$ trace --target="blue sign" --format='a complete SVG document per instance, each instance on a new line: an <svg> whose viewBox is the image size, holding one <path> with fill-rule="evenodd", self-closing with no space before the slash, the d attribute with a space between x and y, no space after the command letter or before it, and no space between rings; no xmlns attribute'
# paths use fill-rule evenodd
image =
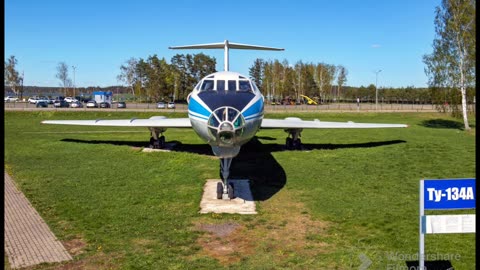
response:
<svg viewBox="0 0 480 270"><path fill-rule="evenodd" d="M423 192L424 196L424 210L437 210L460 209L471 209L475 208L476 190L475 179L442 179L440 180L424 180L424 188Z"/></svg>

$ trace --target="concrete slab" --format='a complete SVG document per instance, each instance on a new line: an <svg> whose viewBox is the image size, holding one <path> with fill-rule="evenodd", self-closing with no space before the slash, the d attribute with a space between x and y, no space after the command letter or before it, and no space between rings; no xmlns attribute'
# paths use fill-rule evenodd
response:
<svg viewBox="0 0 480 270"><path fill-rule="evenodd" d="M257 214L256 207L250 187L250 183L248 179L232 179L228 181L234 185L234 192L235 198L231 200L219 200L216 193L217 187L217 183L222 180L218 179L208 179L204 187L204 191L200 206L201 208L200 213L204 214L207 213L218 213L241 214Z"/></svg>
<svg viewBox="0 0 480 270"><path fill-rule="evenodd" d="M176 143L165 143L165 148L161 149L155 149L149 148L147 147L142 149L142 152L169 152L173 150L173 149L176 145Z"/></svg>

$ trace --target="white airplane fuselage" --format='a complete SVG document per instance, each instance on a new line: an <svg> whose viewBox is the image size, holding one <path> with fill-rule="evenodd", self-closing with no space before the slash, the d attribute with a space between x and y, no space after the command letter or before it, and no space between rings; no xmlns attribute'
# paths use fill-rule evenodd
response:
<svg viewBox="0 0 480 270"><path fill-rule="evenodd" d="M254 137L261 125L264 114L264 98L252 80L236 72L224 71L211 74L202 79L197 85L188 97L188 114L192 127L198 135L207 143L211 146L215 155L221 158L233 158L239 153L240 147Z"/></svg>

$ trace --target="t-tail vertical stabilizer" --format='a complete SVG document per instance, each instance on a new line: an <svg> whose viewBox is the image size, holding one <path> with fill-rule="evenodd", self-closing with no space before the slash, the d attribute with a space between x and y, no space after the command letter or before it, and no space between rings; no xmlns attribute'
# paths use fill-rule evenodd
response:
<svg viewBox="0 0 480 270"><path fill-rule="evenodd" d="M224 49L224 70L227 71L229 70L229 49L233 49L256 50L264 50L283 51L283 48L279 48L262 46L245 44L235 43L230 42L226 40L222 43L218 43L198 44L193 45L175 46L169 47L169 49Z"/></svg>

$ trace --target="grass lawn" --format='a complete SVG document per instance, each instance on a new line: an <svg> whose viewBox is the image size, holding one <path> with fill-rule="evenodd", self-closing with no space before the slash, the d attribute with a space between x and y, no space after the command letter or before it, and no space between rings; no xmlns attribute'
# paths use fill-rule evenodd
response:
<svg viewBox="0 0 480 270"><path fill-rule="evenodd" d="M406 261L418 259L418 231L419 179L475 178L475 126L469 133L462 130L462 123L443 114L431 113L320 113L291 113L287 115L307 119L384 123L404 123L411 126L405 129L306 130L302 132L303 151L283 151L286 135L282 130L261 130L255 139L243 147L240 154L232 163L232 177L250 178L259 214L255 216L198 214L204 180L219 177L219 162L213 155L209 146L201 141L192 129L169 129L165 134L167 142L177 142L176 152L142 153L141 148L148 145L149 133L145 128L100 127L41 125L42 120L67 119L99 119L146 118L156 114L143 112L5 112L5 168L50 227L74 257L74 261L61 264L41 265L31 269L58 269L59 265L67 269L336 269L357 269L368 258L372 263L368 269L404 269ZM448 235L427 235L425 243L427 258L448 259L456 269L475 269L475 234L452 234ZM451 213L476 213L469 211L426 212L430 214ZM265 117L282 118L288 114L275 113ZM170 113L168 117L187 117L181 113Z"/></svg>

